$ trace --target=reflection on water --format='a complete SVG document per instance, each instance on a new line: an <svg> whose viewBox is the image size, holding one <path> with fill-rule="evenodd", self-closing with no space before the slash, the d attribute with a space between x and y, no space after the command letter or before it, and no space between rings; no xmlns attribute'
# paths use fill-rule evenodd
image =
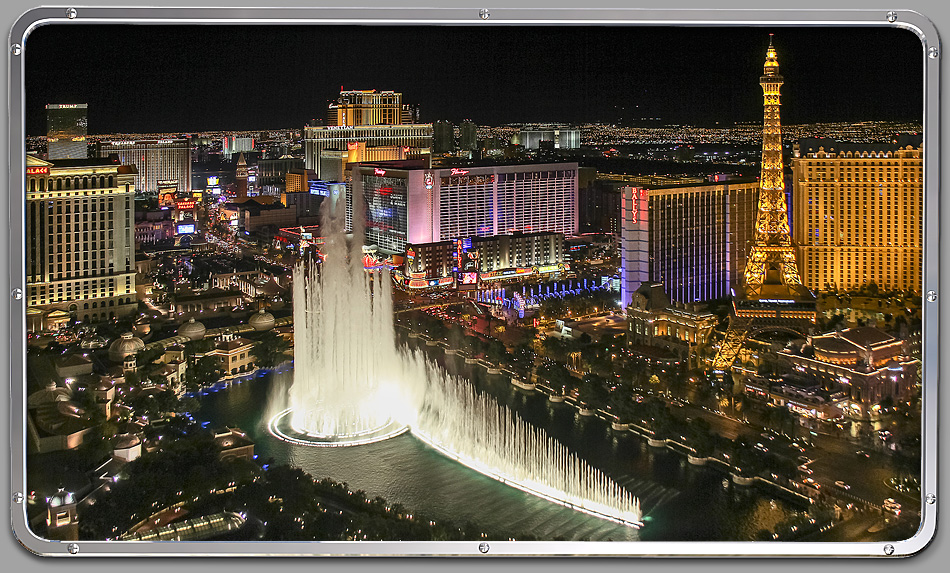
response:
<svg viewBox="0 0 950 573"><path fill-rule="evenodd" d="M529 423L545 427L550 434L593 465L603 470L640 499L647 524L639 531L565 508L509 487L449 460L408 434L379 443L349 448L317 448L297 446L273 438L266 430L265 408L269 391L280 391L273 376L257 378L203 398L199 419L211 421L213 426L241 426L255 442L255 451L260 457L300 467L317 478L328 477L366 491L370 497L378 495L431 517L461 523L470 520L492 530L531 534L540 539L642 540L751 540L759 529L769 529L797 510L785 502L773 499L757 489L722 485L723 475L713 470L689 465L683 457L663 449L651 448L630 433L616 433L600 419L579 416L572 407L548 402L544 396L514 389L503 376L491 376L452 357L442 364L448 371L468 375L479 391L486 391L517 411Z"/></svg>

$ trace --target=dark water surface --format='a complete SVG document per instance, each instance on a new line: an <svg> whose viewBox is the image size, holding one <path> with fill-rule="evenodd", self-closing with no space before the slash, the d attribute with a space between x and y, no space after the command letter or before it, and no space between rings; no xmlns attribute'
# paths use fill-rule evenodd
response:
<svg viewBox="0 0 950 573"><path fill-rule="evenodd" d="M442 456L408 433L383 442L356 447L324 448L293 445L274 438L266 430L267 417L276 410L268 406L271 394L287 388L293 371L267 375L200 397L203 404L197 418L218 426L231 425L244 429L255 443L255 452L262 458L297 466L318 478L329 477L374 496L380 496L432 518L462 523L470 520L494 531L534 534L538 539L645 540L751 540L759 529L769 529L799 509L755 487L723 486L724 475L714 469L688 465L685 458L668 450L648 447L645 441L628 432L616 432L603 420L579 416L573 406L551 403L541 394L521 391L508 383L507 377L488 375L478 366L465 365L463 359L449 355L438 360L448 371L468 377L479 391L489 392L534 425L545 427L551 435L638 496L645 516L645 526L638 530L613 523L554 504L497 482Z"/></svg>

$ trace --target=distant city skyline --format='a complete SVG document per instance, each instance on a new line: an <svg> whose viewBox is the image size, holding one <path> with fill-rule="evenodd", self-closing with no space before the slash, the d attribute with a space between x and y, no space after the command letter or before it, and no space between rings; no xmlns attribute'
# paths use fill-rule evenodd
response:
<svg viewBox="0 0 950 573"><path fill-rule="evenodd" d="M761 94L756 85L771 32L786 81L782 94L783 118L787 124L869 120L922 121L922 52L919 40L909 31L887 28L822 28L522 27L409 27L329 26L318 29L302 26L49 26L34 30L26 44L26 132L33 136L46 134L45 106L50 103L89 103L89 134L300 128L312 120L322 120L340 88L402 91L404 103L420 107L421 122L473 120L478 125L497 125L519 122L633 122L653 117L660 123L726 127L736 122L761 121Z"/></svg>

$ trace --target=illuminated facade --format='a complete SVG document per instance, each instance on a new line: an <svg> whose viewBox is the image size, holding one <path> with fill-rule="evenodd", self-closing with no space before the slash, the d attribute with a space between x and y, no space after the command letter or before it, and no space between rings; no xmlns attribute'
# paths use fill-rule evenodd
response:
<svg viewBox="0 0 950 573"><path fill-rule="evenodd" d="M101 142L98 146L98 157L106 158L115 153L122 165L135 165L138 171L135 182L135 188L138 193L152 195L169 192L175 196L191 196L191 145L189 139L165 139L163 140L137 140Z"/></svg>
<svg viewBox="0 0 950 573"><path fill-rule="evenodd" d="M474 288L484 281L558 272L565 269L564 236L559 233L516 233L486 237L472 237L428 243L408 244L403 272L406 285L412 288L422 288L436 286L458 285L459 289Z"/></svg>
<svg viewBox="0 0 950 573"><path fill-rule="evenodd" d="M47 156L50 160L65 159L85 159L88 155L86 138L88 121L87 116L87 104L48 104L46 108L47 112Z"/></svg>
<svg viewBox="0 0 950 573"><path fill-rule="evenodd" d="M792 161L794 188L795 239L798 249L804 283L811 289L856 289L873 282L883 290L900 289L920 293L922 285L923 161L922 136L901 135L893 144L849 144L827 139L804 139L796 145Z"/></svg>
<svg viewBox="0 0 950 573"><path fill-rule="evenodd" d="M54 329L69 321L96 322L127 315L136 311L134 251L134 167L97 159L46 161L27 155L26 192L26 279L27 326L30 331Z"/></svg>
<svg viewBox="0 0 950 573"><path fill-rule="evenodd" d="M428 158L432 142L432 124L399 125L304 127L305 167L316 172L319 178L328 181L343 181L345 164L358 162L403 160L418 157Z"/></svg>
<svg viewBox="0 0 950 573"><path fill-rule="evenodd" d="M727 297L740 284L749 246L754 239L756 211L759 187L754 179L736 179L723 182L690 183L647 187L627 186L621 189L621 215L622 219L621 246L622 269L621 300L624 307L631 305L633 293L643 284L653 282L662 283L671 299L680 302L695 302Z"/></svg>
<svg viewBox="0 0 950 573"><path fill-rule="evenodd" d="M402 94L397 92L370 90L350 90L340 92L337 102L330 104L327 119L327 126L305 126L303 135L306 168L315 171L320 179L328 181L343 181L346 163L401 160L423 157L428 159L432 144L433 124L416 124L414 110L402 103Z"/></svg>
<svg viewBox="0 0 950 573"><path fill-rule="evenodd" d="M913 393L916 382L916 371L920 363L907 354L904 342L874 327L858 327L822 335L808 337L806 345L802 348L784 350L779 354L791 363L795 371L818 380L826 390L845 388L848 400L843 406L847 414L856 417L865 417L875 410L875 406L883 399L889 397L896 401L907 399Z"/></svg>
<svg viewBox="0 0 950 573"><path fill-rule="evenodd" d="M396 125L412 123L409 109L404 107L402 103L402 94L398 92L370 90L349 90L340 92L337 102L329 104L327 126L355 126Z"/></svg>
<svg viewBox="0 0 950 573"><path fill-rule="evenodd" d="M569 235L576 234L578 225L577 204L578 165L570 163L495 166L487 167L428 169L409 162L358 164L352 170L353 195L363 197L366 208L366 241L388 252L403 253L407 243L429 243L461 238L547 231Z"/></svg>
<svg viewBox="0 0 950 573"><path fill-rule="evenodd" d="M718 322L718 317L700 308L696 303L676 303L670 300L664 289L664 285L659 283L644 283L632 294L630 306L626 307L628 326L627 345L641 345L665 348L682 359L689 359L692 349L705 344L712 330Z"/></svg>
<svg viewBox="0 0 950 573"><path fill-rule="evenodd" d="M222 156L227 159L230 160L234 154L252 151L255 146L255 139L248 137L225 136L222 140Z"/></svg>

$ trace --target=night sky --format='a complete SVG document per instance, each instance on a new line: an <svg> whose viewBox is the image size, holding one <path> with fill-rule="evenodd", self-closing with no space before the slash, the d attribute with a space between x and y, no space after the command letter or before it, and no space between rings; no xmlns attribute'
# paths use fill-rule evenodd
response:
<svg viewBox="0 0 950 573"><path fill-rule="evenodd" d="M89 133L174 132L299 128L314 118L325 119L327 105L341 88L402 91L404 103L420 105L422 122L469 119L484 125L542 121L575 122L596 121L623 122L642 117L661 118L662 122L714 126L762 119L762 96L758 83L771 31L785 82L782 91L782 123L879 120L922 121L922 47L916 36L905 30L858 28L521 27L237 26L59 25L40 26L26 41L26 129L29 136L46 134L46 103L89 103Z"/></svg>

